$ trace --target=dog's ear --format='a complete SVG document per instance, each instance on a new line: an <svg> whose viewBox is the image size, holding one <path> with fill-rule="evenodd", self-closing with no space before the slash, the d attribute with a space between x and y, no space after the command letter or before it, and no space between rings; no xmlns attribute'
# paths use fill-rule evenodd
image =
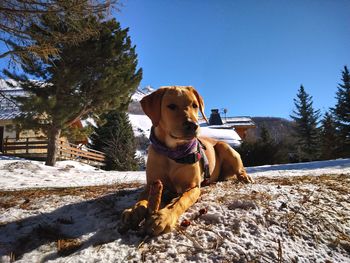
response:
<svg viewBox="0 0 350 263"><path fill-rule="evenodd" d="M150 118L154 127L158 126L160 120L161 114L161 101L164 94L166 90L166 88L159 88L159 89L144 97L142 99L140 102L143 110L146 115Z"/></svg>
<svg viewBox="0 0 350 263"><path fill-rule="evenodd" d="M199 94L194 88L190 86L191 87L188 87L193 93L196 97L199 104L199 109L201 113L202 116L207 123L208 123L208 120L204 113L204 103L203 99Z"/></svg>

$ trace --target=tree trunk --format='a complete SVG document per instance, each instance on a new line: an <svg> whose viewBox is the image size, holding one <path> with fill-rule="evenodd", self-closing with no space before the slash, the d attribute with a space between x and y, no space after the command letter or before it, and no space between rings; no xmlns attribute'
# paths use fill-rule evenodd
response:
<svg viewBox="0 0 350 263"><path fill-rule="evenodd" d="M45 165L51 166L55 166L57 156L58 144L57 144L60 137L61 131L61 129L56 127L51 127L49 131L48 132L48 143L47 156Z"/></svg>

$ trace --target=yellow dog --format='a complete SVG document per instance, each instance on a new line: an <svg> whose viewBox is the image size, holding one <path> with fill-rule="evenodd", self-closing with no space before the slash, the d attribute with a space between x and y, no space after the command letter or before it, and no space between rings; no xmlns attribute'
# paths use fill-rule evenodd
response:
<svg viewBox="0 0 350 263"><path fill-rule="evenodd" d="M239 154L226 143L209 138L199 136L198 113L200 112L205 119L203 99L192 86L170 86L160 88L141 100L141 105L145 113L152 121L151 144L148 150L148 158L146 172L147 184L137 203L131 208L124 210L122 217L123 223L135 228L147 217L148 197L152 183L160 180L165 189L178 195L171 202L148 218L145 224L145 230L147 234L156 235L170 231L176 224L180 216L197 201L200 195L200 187L203 179L210 183L235 177L239 180L248 183L253 180L247 175Z"/></svg>

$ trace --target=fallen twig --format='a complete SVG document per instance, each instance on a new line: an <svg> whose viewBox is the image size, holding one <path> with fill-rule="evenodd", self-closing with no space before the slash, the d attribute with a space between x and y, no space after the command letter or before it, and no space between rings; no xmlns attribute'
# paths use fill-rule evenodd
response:
<svg viewBox="0 0 350 263"><path fill-rule="evenodd" d="M194 238L190 236L184 231L179 227L177 225L176 229L177 231L187 237L194 245L196 249L204 250L204 247Z"/></svg>
<svg viewBox="0 0 350 263"><path fill-rule="evenodd" d="M151 238L151 236L150 235L146 235L143 239L139 244L137 248L137 249L141 249L145 243L147 243Z"/></svg>
<svg viewBox="0 0 350 263"><path fill-rule="evenodd" d="M283 254L281 242L282 241L278 240L278 263L282 263L283 261Z"/></svg>

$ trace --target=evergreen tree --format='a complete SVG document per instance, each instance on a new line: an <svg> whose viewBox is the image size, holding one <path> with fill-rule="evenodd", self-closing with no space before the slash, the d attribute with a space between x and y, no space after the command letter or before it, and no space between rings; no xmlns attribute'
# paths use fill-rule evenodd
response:
<svg viewBox="0 0 350 263"><path fill-rule="evenodd" d="M55 165L57 148L56 142L62 131L71 127L74 122L85 117L97 115L109 110L125 108L129 102L131 95L137 87L142 77L141 69L137 70L137 56L128 36L128 29L121 29L119 23L115 20L101 22L95 17L80 17L79 23L87 22L95 24L99 31L98 36L94 36L76 46L68 45L63 42L56 46L60 49L60 56L52 56L49 61L44 61L34 56L29 60L22 61L22 67L26 75L19 75L4 71L7 76L15 80L27 92L27 96L17 99L23 113L19 121L24 128L29 128L43 131L47 133L49 144L46 165ZM50 37L50 31L56 31L60 30L63 34L71 29L62 16L58 17L60 24L52 16L42 15L42 22L46 27L45 31L33 24L28 30L32 31L38 42ZM32 81L28 76L33 76L41 81Z"/></svg>
<svg viewBox="0 0 350 263"><path fill-rule="evenodd" d="M338 157L337 148L338 142L336 134L336 130L335 123L331 114L327 112L324 116L321 122L320 142L321 150L321 159L326 160L333 159L337 157Z"/></svg>
<svg viewBox="0 0 350 263"><path fill-rule="evenodd" d="M137 158L135 158L136 145L132 127L125 112L113 111L103 115L101 119L105 119L105 123L95 128L93 133L90 138L92 139L91 147L97 150L102 151L106 154L106 164L104 168L107 170L130 171L139 169L139 164Z"/></svg>
<svg viewBox="0 0 350 263"><path fill-rule="evenodd" d="M350 75L347 66L344 66L344 70L342 72L342 83L338 85L338 89L336 95L336 99L337 101L335 107L331 109L334 116L336 125L338 138L339 142L339 149L341 157L350 157Z"/></svg>
<svg viewBox="0 0 350 263"><path fill-rule="evenodd" d="M277 154L279 150L278 144L273 140L271 136L269 131L265 125L264 124L261 128L260 138L257 142L256 147L259 157L257 158L260 159L260 164L257 165L270 164L275 164L280 162L277 157Z"/></svg>
<svg viewBox="0 0 350 263"><path fill-rule="evenodd" d="M260 136L260 140L261 142L266 144L270 144L272 143L272 139L270 134L268 130L264 124L261 128Z"/></svg>
<svg viewBox="0 0 350 263"><path fill-rule="evenodd" d="M79 23L76 18L83 14L87 14L98 17L102 14L107 16L113 6L117 5L117 0L111 0L107 1L99 0L94 0L90 1L84 0L30 0L0 0L0 40L8 50L0 54L0 59L9 55L13 62L21 62L15 57L20 57L23 59L32 55L38 56L47 60L50 55L58 54L59 50L56 45L64 42L67 44L76 44L94 35L98 34L93 25ZM51 38L39 43L32 38L32 32L27 30L28 24L35 24L45 30L45 24L41 24L41 15L45 14L46 16L59 17L63 12L64 16L69 9L69 19L66 20L72 30L63 34L59 31L50 31ZM15 47L12 43L16 43Z"/></svg>
<svg viewBox="0 0 350 263"><path fill-rule="evenodd" d="M277 144L271 137L269 130L263 125L261 128L260 137L257 141L253 142L243 142L241 146L238 150L240 153L242 158L245 165L250 166L273 164L287 162L283 158L281 151L282 149L281 144Z"/></svg>
<svg viewBox="0 0 350 263"><path fill-rule="evenodd" d="M313 105L312 96L308 95L302 85L298 91L297 98L294 99L294 104L296 108L293 112L293 115L289 116L296 122L295 129L295 134L297 138L297 147L298 151L299 161L308 161L317 160L319 157L319 137L318 120L320 116L319 110L314 110Z"/></svg>

